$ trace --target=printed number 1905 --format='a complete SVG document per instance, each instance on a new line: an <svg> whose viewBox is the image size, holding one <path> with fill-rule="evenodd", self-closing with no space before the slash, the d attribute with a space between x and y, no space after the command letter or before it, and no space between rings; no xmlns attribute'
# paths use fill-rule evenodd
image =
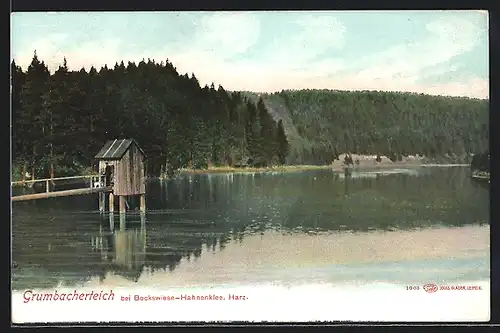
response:
<svg viewBox="0 0 500 333"><path fill-rule="evenodd" d="M420 290L420 287L418 286L406 286L406 290Z"/></svg>

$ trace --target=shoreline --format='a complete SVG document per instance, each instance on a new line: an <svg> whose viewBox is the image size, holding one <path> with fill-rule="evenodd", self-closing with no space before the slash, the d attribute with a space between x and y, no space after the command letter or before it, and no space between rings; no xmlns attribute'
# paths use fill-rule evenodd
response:
<svg viewBox="0 0 500 333"><path fill-rule="evenodd" d="M476 181L487 182L489 185L490 183L490 172L488 171L482 171L474 170L476 171L472 171L472 178L476 180Z"/></svg>
<svg viewBox="0 0 500 333"><path fill-rule="evenodd" d="M178 175L180 176L185 175L206 174L229 173L269 173L278 172L282 173L287 172L296 172L320 170L331 170L335 172L343 172L345 168L340 162L327 165L290 165L260 168L253 167L239 168L227 166L221 167L210 167L206 169L180 169ZM375 164L371 163L362 163L361 161L360 165L350 166L349 168L353 171L364 171L383 170L395 168L415 169L428 166L439 166L439 163L421 163L401 162L379 163ZM450 166L468 166L468 164L443 164L441 165Z"/></svg>
<svg viewBox="0 0 500 333"><path fill-rule="evenodd" d="M339 160L336 160L332 163L324 165L281 165L266 167L243 167L221 166L213 166L206 169L193 169L183 168L178 170L174 177L160 176L146 177L146 179L167 179L174 178L178 176L202 174L220 174L229 173L233 174L256 173L276 173L297 172L321 170L331 170L334 172L343 172L345 168L342 161L342 154ZM469 166L469 164L461 163L441 163L423 158L408 158L401 161L393 162L384 156L381 162L375 162L372 156L356 155L352 154L354 160L359 159L359 165L350 165L349 169L358 172L380 170L385 170L395 168L415 169L428 166ZM13 183L12 187L23 187L23 184ZM63 184L78 183L82 181L74 182L70 181ZM484 174L477 178L486 178ZM13 176L12 182L15 181Z"/></svg>
<svg viewBox="0 0 500 333"><path fill-rule="evenodd" d="M214 167L210 167L206 169L179 169L179 175L205 174L220 173L256 173L279 172L309 171L318 170L324 170L331 169L331 165L282 165L284 166L264 167L240 167L242 168L228 166Z"/></svg>

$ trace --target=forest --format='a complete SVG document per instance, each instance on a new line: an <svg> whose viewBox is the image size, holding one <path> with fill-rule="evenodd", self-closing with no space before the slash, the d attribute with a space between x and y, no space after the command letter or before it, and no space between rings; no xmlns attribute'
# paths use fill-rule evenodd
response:
<svg viewBox="0 0 500 333"><path fill-rule="evenodd" d="M195 75L180 75L168 60L160 63L150 60L137 63L118 63L111 69L105 66L98 71L94 68L88 70L70 71L66 61L52 74L35 53L26 73L12 61L12 137L13 163L19 174L36 174L38 178L55 175L59 177L84 172L95 165L93 158L107 140L119 138L134 138L147 155L146 170L148 176L158 176L162 173L172 174L178 169L187 167L204 168L211 166L242 164L263 165L284 164L289 148L282 122L273 120L261 99L254 103L238 93L228 93L220 86L216 90L214 85L201 87Z"/></svg>
<svg viewBox="0 0 500 333"><path fill-rule="evenodd" d="M282 91L278 93L260 95L270 112L281 115L284 121L291 147L288 162L294 164L327 164L340 154L349 152L357 154L384 155L395 161L400 160L402 156L415 155L426 156L429 161L451 163L470 163L471 155L486 152L489 146L489 100L452 97L432 96L420 94L389 92L359 91L355 92L323 90L301 90L299 91Z"/></svg>
<svg viewBox="0 0 500 333"><path fill-rule="evenodd" d="M340 154L348 152L360 154L385 155L396 161L403 156L419 154L436 160L445 159L469 163L470 155L488 150L489 138L489 109L488 100L434 96L395 92L312 90L289 91L262 94L226 91L222 86L200 86L195 74L180 74L169 60L158 62L149 59L137 63L116 63L113 68L103 67L69 71L66 59L53 74L35 53L31 63L25 72L12 60L12 149L13 171L16 175L29 173L39 178L51 176L59 177L84 173L95 166L94 156L107 140L119 138L134 138L147 154L147 175L153 177L165 173L171 175L180 168L205 168L212 166L329 164Z"/></svg>

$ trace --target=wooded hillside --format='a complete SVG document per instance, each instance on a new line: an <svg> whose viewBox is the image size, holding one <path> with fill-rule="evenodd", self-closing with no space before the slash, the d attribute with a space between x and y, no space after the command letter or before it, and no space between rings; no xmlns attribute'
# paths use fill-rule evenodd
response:
<svg viewBox="0 0 500 333"><path fill-rule="evenodd" d="M298 164L329 164L337 154L348 152L362 154L382 154L397 159L399 155L419 154L434 158L444 157L464 161L472 154L485 151L488 146L488 101L390 92L354 92L315 90L287 91L270 94L257 94L245 92L228 92L222 87L207 86L201 87L195 75L179 74L173 64L168 61L158 63L151 60L134 63L118 63L112 68L69 71L65 61L52 75L36 54L26 72L12 62L13 161L19 173L24 170L42 177L50 176L53 165L55 176L72 175L92 166L93 157L107 140L119 138L135 138L148 155L147 170L148 176L157 176L163 171L171 172L184 167L204 168L208 165L232 165L250 162L255 165Z"/></svg>
<svg viewBox="0 0 500 333"><path fill-rule="evenodd" d="M470 163L471 154L481 153L488 149L489 141L489 104L487 100L423 95L406 93L361 91L357 92L318 90L302 90L298 91L284 91L272 94L261 94L270 113L278 119L282 119L292 148L287 162L293 164L323 164L331 162L332 156L348 152L359 154L384 155L396 158L400 155L423 155L431 159ZM247 93L249 97L258 98L255 94Z"/></svg>
<svg viewBox="0 0 500 333"><path fill-rule="evenodd" d="M201 169L209 164L222 165L246 163L248 159L260 164L283 164L289 148L282 124L273 120L262 102L252 103L238 93L228 93L221 87L200 87L195 75L180 75L169 61L158 63L150 60L126 64L122 62L111 68L69 71L66 62L52 75L36 54L26 72L12 62L13 156L14 163L20 169L32 172L33 168L37 176L49 176L53 164L57 176L79 172L82 168L91 166L95 155L107 140L119 138L135 138L148 155L146 172L151 176L158 176L165 167L170 173L179 168L190 166Z"/></svg>

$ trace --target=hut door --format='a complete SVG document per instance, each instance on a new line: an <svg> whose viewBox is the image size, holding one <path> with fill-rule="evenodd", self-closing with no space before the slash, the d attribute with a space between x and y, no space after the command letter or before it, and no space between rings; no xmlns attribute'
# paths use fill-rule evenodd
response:
<svg viewBox="0 0 500 333"><path fill-rule="evenodd" d="M105 173L104 171L105 177L105 186L112 186L114 183L114 179L115 177L114 172L115 170L114 165L106 164L105 169Z"/></svg>
<svg viewBox="0 0 500 333"><path fill-rule="evenodd" d="M110 186L113 186L115 182L115 165L111 165L111 171L110 182Z"/></svg>

